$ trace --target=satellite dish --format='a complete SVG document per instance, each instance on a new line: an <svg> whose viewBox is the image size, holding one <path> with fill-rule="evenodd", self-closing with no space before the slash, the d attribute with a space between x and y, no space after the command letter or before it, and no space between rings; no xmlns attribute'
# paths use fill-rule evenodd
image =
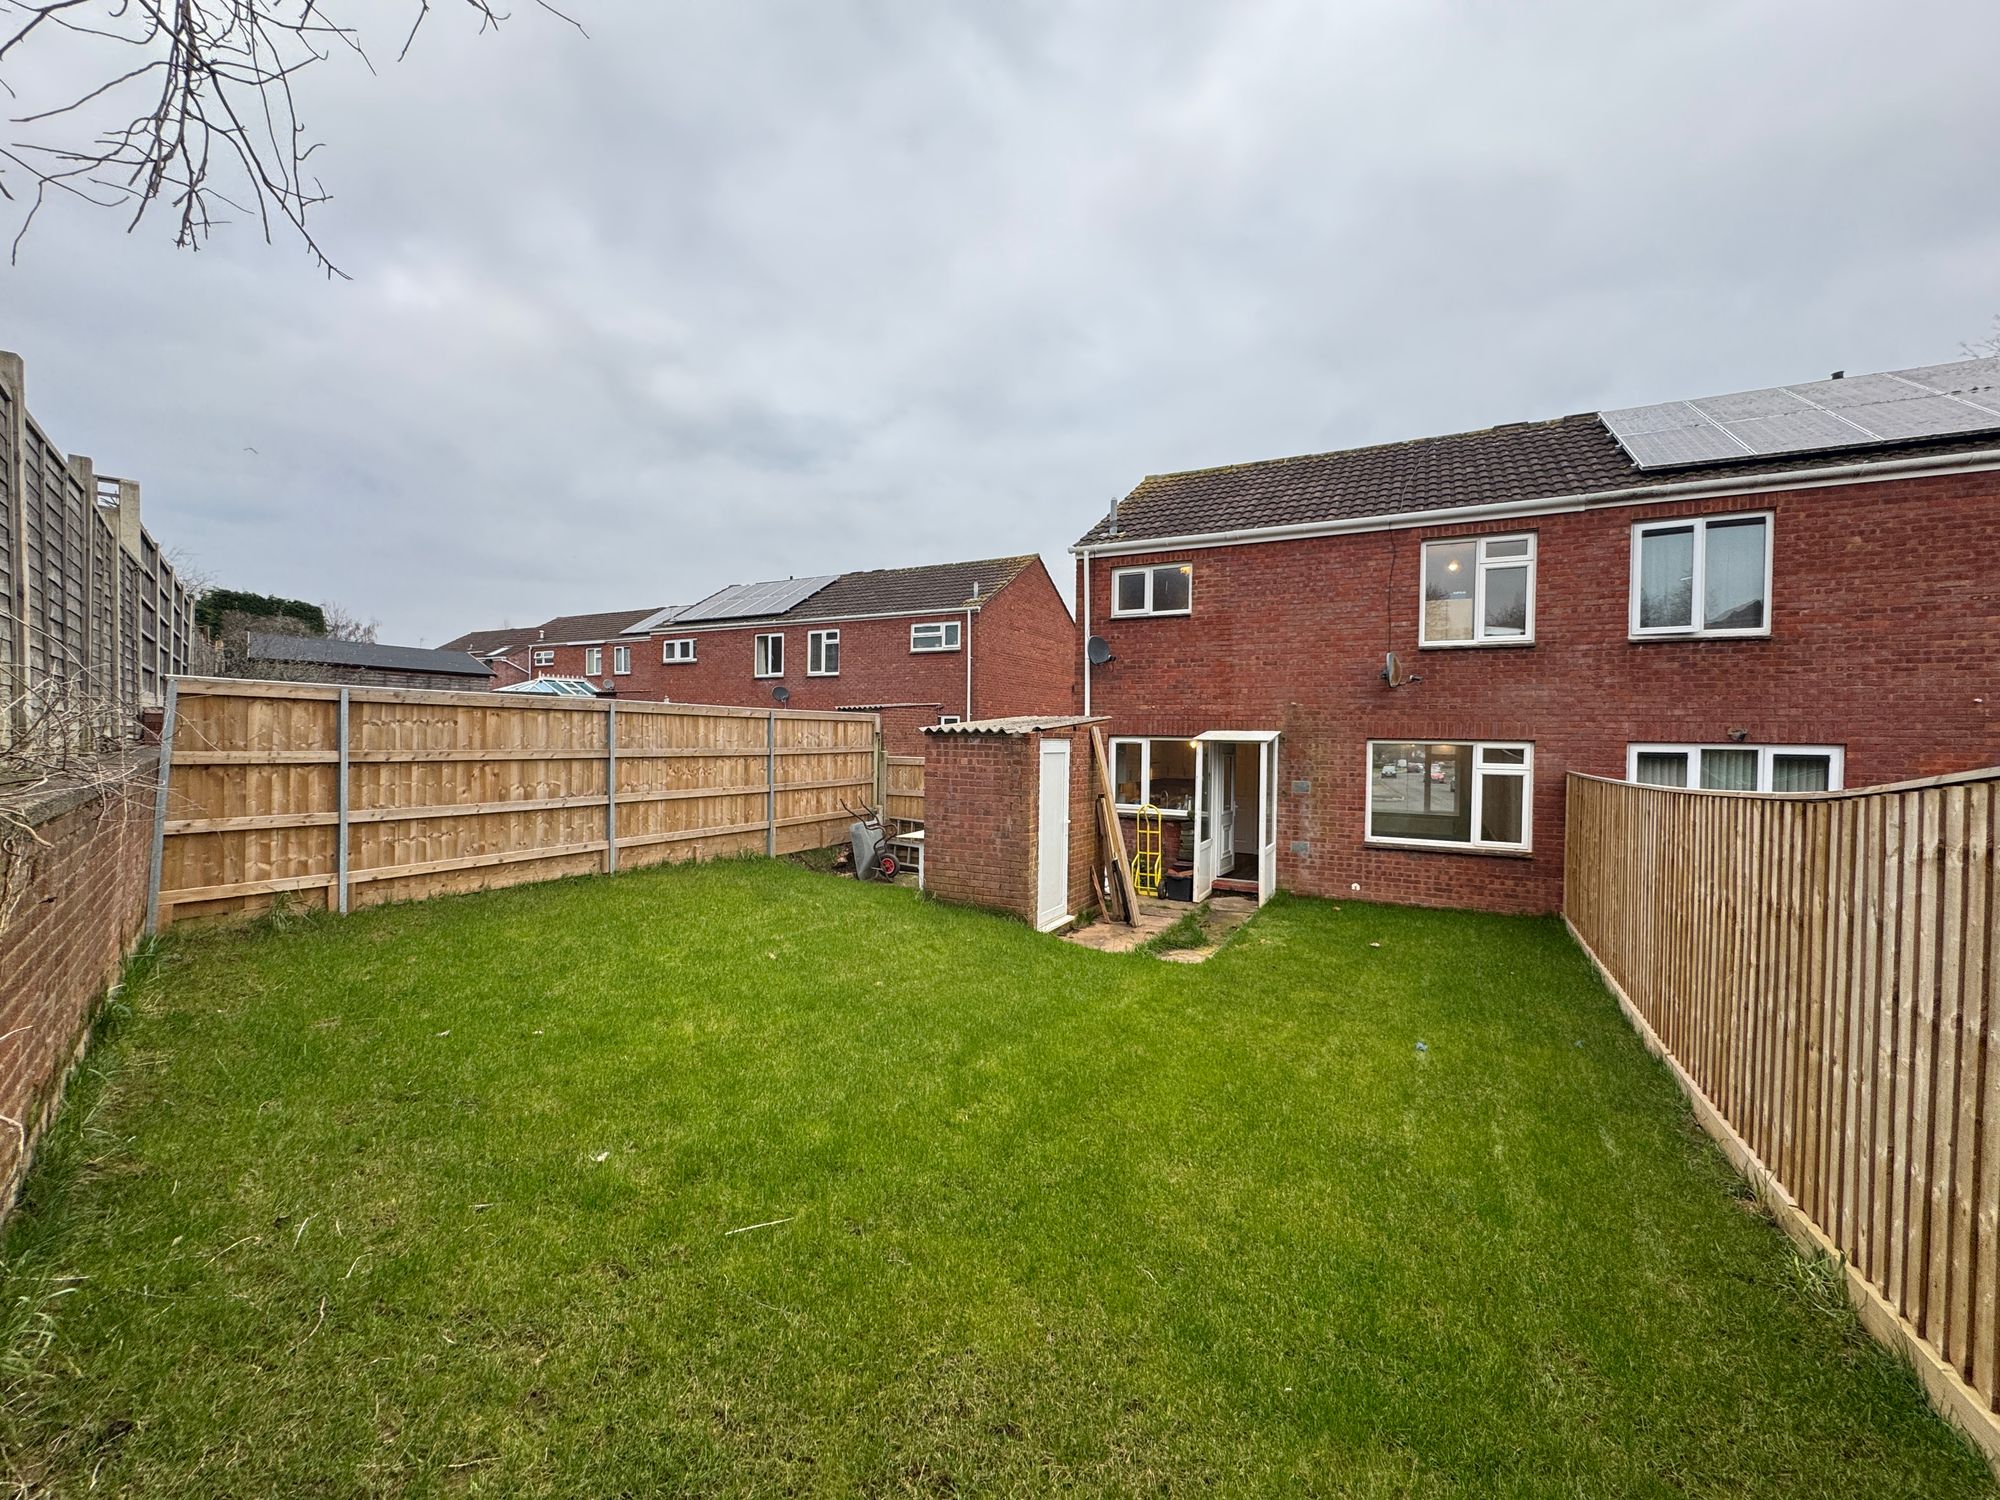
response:
<svg viewBox="0 0 2000 1500"><path fill-rule="evenodd" d="M772 688L772 698L781 706L788 703L791 695L787 687L781 684Z"/></svg>
<svg viewBox="0 0 2000 1500"><path fill-rule="evenodd" d="M1102 665L1114 660L1107 642L1102 636L1093 635L1088 638L1086 649L1087 660L1093 665Z"/></svg>
<svg viewBox="0 0 2000 1500"><path fill-rule="evenodd" d="M1392 651L1385 654L1385 664L1380 677L1392 688L1402 685L1404 680L1396 654Z"/></svg>

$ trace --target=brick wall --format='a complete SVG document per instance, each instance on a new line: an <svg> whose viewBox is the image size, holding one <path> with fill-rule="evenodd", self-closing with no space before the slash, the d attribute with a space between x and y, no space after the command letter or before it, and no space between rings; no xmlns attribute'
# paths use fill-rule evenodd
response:
<svg viewBox="0 0 2000 1500"><path fill-rule="evenodd" d="M974 713L968 717L989 718L1024 715L1057 716L1076 713L1077 691L1074 620L1044 567L1036 562L992 598L977 617L974 674Z"/></svg>
<svg viewBox="0 0 2000 1500"><path fill-rule="evenodd" d="M114 791L55 793L22 812L36 836L17 831L0 840L0 1038L0 1203L12 1204L35 1140L53 1112L70 1067L82 1051L99 1001L142 931L151 845L154 760L149 754Z"/></svg>
<svg viewBox="0 0 2000 1500"><path fill-rule="evenodd" d="M1983 472L1449 526L1090 560L1090 628L1107 639L1117 660L1093 670L1091 711L1109 716L1106 734L1185 737L1213 728L1280 729L1279 884L1306 893L1514 911L1555 911L1561 900L1564 774L1571 770L1623 777L1628 743L1724 743L1738 730L1749 744L1841 745L1849 788L2000 763L2000 586L1991 540L2000 524L2000 475ZM1367 740L1524 740L1534 743L1531 856L1387 849L1364 842ZM1630 528L1637 521L1732 511L1772 512L1772 633L1768 639L1629 640ZM1539 539L1533 645L1418 650L1421 549L1424 540L1529 532ZM1186 618L1112 619L1108 578L1114 564L1193 559L1193 613ZM1387 650L1423 680L1392 690L1379 677Z"/></svg>
<svg viewBox="0 0 2000 1500"><path fill-rule="evenodd" d="M1034 925L1038 917L1039 786L1041 743L1045 737L1070 742L1070 790L1068 904L1072 914L1095 903L1092 868L1096 855L1091 748L1087 727L1032 734L950 734L925 736L926 889L939 899L1004 912Z"/></svg>

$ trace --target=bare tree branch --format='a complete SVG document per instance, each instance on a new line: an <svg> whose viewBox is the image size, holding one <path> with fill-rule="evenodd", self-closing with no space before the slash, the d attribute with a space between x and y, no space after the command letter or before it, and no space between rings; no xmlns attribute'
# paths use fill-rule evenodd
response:
<svg viewBox="0 0 2000 1500"><path fill-rule="evenodd" d="M56 76L44 54L53 39L90 44L91 82L11 120L15 129L36 128L0 145L0 198L25 206L13 244L14 255L52 193L97 207L130 206L129 233L159 204L173 214L175 244L196 250L230 214L255 219L267 243L282 224L329 275L342 275L307 225L310 211L330 196L305 165L320 143L308 138L292 83L298 73L343 48L374 70L358 30L326 15L328 0L0 0L0 89L14 99L34 76ZM459 0L477 16L481 34L509 19L491 0ZM432 7L432 0L406 0L415 10L397 58L406 57ZM114 45L139 54L130 66L95 67L96 55ZM582 33L576 21L544 0L536 6Z"/></svg>

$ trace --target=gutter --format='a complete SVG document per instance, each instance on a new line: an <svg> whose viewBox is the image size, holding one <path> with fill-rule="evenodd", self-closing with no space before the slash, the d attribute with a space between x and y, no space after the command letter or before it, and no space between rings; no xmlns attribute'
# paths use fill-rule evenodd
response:
<svg viewBox="0 0 2000 1500"><path fill-rule="evenodd" d="M1382 530L1408 529L1457 522L1570 512L1593 508L1638 505L1701 495L1750 495L1782 490L1824 487L1858 481L1873 482L1915 475L1977 472L2000 466L2000 448L1962 453L1920 456L1890 463L1862 462L1837 467L1782 471L1753 477L1725 476L1625 489L1590 492L1525 501L1481 504L1326 521L1074 545L1069 550L1074 555L1129 555L1186 548L1244 545Z"/></svg>

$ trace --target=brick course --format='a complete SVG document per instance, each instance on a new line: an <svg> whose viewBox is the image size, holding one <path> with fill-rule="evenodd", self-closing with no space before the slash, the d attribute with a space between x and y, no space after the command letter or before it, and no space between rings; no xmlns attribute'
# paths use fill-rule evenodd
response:
<svg viewBox="0 0 2000 1500"><path fill-rule="evenodd" d="M1106 734L1185 737L1216 728L1280 730L1279 884L1304 893L1524 912L1555 911L1561 903L1564 775L1571 770L1623 777L1628 743L1725 743L1739 729L1749 745L1820 744L1845 747L1844 785L1854 787L2000 764L2000 474L1983 471L1501 520L1089 560L1090 630L1105 637L1116 660L1093 670L1090 711L1110 717ZM1364 843L1367 740L1527 740L1535 745L1531 856L1388 849ZM1631 528L1637 521L1732 512L1772 512L1772 633L1768 639L1628 640ZM1424 541L1521 532L1538 536L1534 645L1418 650L1421 550ZM1192 559L1194 612L1185 618L1112 619L1108 583L1113 566ZM1387 650L1423 680L1392 689L1379 677Z"/></svg>
<svg viewBox="0 0 2000 1500"><path fill-rule="evenodd" d="M144 920L153 813L153 758L148 756L112 791L58 793L25 812L35 837L18 832L0 841L0 1038L0 1190L0 1203L11 1205L39 1134L51 1117L70 1068L81 1054L101 999L140 935Z"/></svg>

